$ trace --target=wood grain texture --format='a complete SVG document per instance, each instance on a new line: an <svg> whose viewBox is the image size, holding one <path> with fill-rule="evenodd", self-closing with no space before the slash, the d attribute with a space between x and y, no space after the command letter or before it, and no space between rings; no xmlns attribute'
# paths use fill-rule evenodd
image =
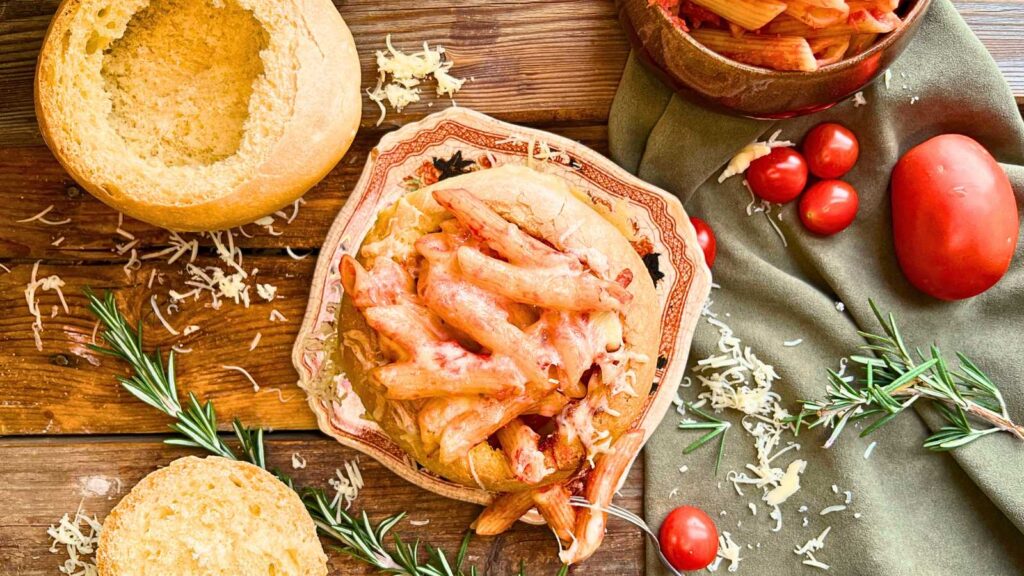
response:
<svg viewBox="0 0 1024 576"><path fill-rule="evenodd" d="M0 196L6 204L0 215L0 259L40 259L62 261L126 261L128 256L118 256L113 251L116 244L124 243L127 239L116 234L118 213L76 186L45 146L0 149ZM300 254L318 248L359 177L370 151L382 135L382 131L362 130L348 153L329 175L305 195L297 217L288 225L278 218L274 228L282 234L274 237L252 224L244 228L253 238L236 235L237 244L246 249L282 249L288 246ZM585 125L547 126L561 135L576 140L601 153L607 153L607 126ZM166 230L125 218L122 228L140 240L140 253L165 247L169 238ZM64 226L49 226L39 222L17 223L38 213L52 204L55 209L46 217L55 220L70 218L72 222ZM58 246L50 244L62 236L66 239ZM208 239L200 239L201 246L213 246ZM285 207L285 216L292 216L292 207Z"/></svg>
<svg viewBox="0 0 1024 576"><path fill-rule="evenodd" d="M485 1L434 0L428 3L378 2L374 0L335 0L354 36L362 59L362 87L371 89L376 83L375 51L385 48L385 36L390 33L395 47L410 51L419 50L424 40L444 45L456 63L455 73L470 80L458 95L457 103L514 122L590 121L604 123L629 50L616 19L613 0ZM32 100L32 80L37 55L50 19L59 3L55 0L0 0L0 147L40 144ZM428 85L421 102L409 106L401 113L390 112L383 127L395 127L449 104L447 98L437 99ZM380 113L377 105L363 97L363 127L374 127Z"/></svg>
<svg viewBox="0 0 1024 576"><path fill-rule="evenodd" d="M175 459L193 452L162 444L158 439L145 437L32 439L25 438L0 440L0 476L3 481L4 514L0 515L0 575L52 576L65 556L50 553L46 528L81 505L85 513L103 518L141 477ZM417 538L455 553L466 530L481 508L477 506L445 499L410 485L367 457L358 460L366 485L353 506L353 510L365 510L374 520L405 510L409 520L430 520L428 525L416 527L404 520L394 530L408 540ZM550 576L558 570L557 547L547 528L517 524L512 530L495 538L473 538L467 559L484 573L503 576L515 573L522 559L530 576ZM293 434L268 440L268 467L277 467L295 478L296 485L327 487L326 481L343 462L357 457L356 453L320 436ZM617 576L643 573L643 542L638 529L612 518L605 542L596 555L572 572L594 576ZM615 502L635 512L641 512L642 459L638 460ZM331 575L372 574L366 567L336 552L329 552ZM291 453L298 453L308 462L305 469L293 470L290 461ZM111 485L107 494L95 494L97 486Z"/></svg>
<svg viewBox="0 0 1024 576"><path fill-rule="evenodd" d="M23 291L33 266L29 263L10 264L11 273L0 274L0 435L25 434L91 434L166 431L169 420L122 390L114 377L128 374L126 365L88 350L95 322L86 309L82 288L87 285L98 291L113 290L130 321L142 318L147 345L167 350L176 343L194 352L177 355L179 389L214 401L222 413L239 418L251 425L280 429L316 429L316 422L306 403L289 356L305 308L314 264L312 257L299 262L282 256L251 256L246 263L259 269L258 277L277 285L279 298L267 303L254 296L251 308L226 302L218 312L207 307L208 299L182 302L180 312L167 318L178 331L191 324L201 328L188 336L174 337L161 326L150 304L151 294L159 294L159 303L166 304L166 289L182 283L181 266L153 265L164 276L165 285L147 289L150 264L129 279L120 265L98 264L76 266L41 264L38 276L60 273L71 314L59 309L55 318L48 317L59 299L52 291L38 295L43 316L42 351L36 350ZM262 387L258 393L242 374L224 369L223 365L238 365L248 370ZM289 320L273 322L268 316L275 308ZM263 335L255 352L248 349L257 331ZM211 258L200 258L196 264L211 263ZM220 423L227 429L229 420Z"/></svg>
<svg viewBox="0 0 1024 576"><path fill-rule="evenodd" d="M617 24L612 0L507 0L502 2L442 0L412 5L395 1L335 0L353 33L360 51L364 88L372 88L376 78L374 51L383 48L385 34L392 33L395 46L411 50L424 40L444 45L456 62L456 74L472 79L458 95L458 103L513 122L532 123L560 121L605 122L629 47ZM50 18L59 3L55 0L0 0L0 147L41 144L32 103L32 81L36 58ZM1019 103L1024 104L1024 22L1019 17L1024 4L1019 0L954 0L970 26L990 50L1016 93ZM402 113L390 113L385 125L394 126L419 118L446 102L427 95L423 102L411 105ZM374 126L380 112L376 105L363 98L363 127Z"/></svg>

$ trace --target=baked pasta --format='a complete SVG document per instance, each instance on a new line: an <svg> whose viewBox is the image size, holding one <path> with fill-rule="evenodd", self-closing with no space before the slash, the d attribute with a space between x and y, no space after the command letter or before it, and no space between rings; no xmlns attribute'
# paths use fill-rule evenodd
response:
<svg viewBox="0 0 1024 576"><path fill-rule="evenodd" d="M564 179L522 166L509 165L456 176L407 194L381 213L355 257L344 256L339 267L345 292L339 316L342 367L370 415L396 443L428 470L450 480L499 494L476 522L478 534L499 534L532 508L541 513L565 545L563 560L576 563L594 553L604 534L604 514L589 508L576 510L568 501L577 492L599 507L607 507L621 478L643 443L643 431L632 429L646 403L656 368L660 311L653 281L626 234Z"/></svg>

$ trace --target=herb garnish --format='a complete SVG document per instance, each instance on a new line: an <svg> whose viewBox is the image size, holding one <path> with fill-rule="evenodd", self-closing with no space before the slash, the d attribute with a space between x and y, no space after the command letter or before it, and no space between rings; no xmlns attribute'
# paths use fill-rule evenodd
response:
<svg viewBox="0 0 1024 576"><path fill-rule="evenodd" d="M216 412L211 402L202 403L190 392L188 406L183 408L178 399L175 377L174 353L170 351L165 367L159 349L148 355L143 350L142 323L134 330L121 313L111 292L107 292L102 300L86 287L85 294L89 302L88 310L104 324L102 336L109 348L91 345L91 349L127 362L133 369L132 377L117 377L122 386L137 398L176 420L170 427L181 435L164 440L168 444L200 448L215 455L234 460L243 460L266 469L262 429L247 428L237 418L233 422L234 432L241 445L241 459L218 434ZM420 540L408 543L395 533L390 550L384 542L391 529L404 518L405 513L393 515L373 525L365 512L355 518L344 511L340 504L332 506L330 499L322 489L295 487L290 477L278 471L273 471L276 477L298 493L321 534L339 543L335 549L379 570L397 576L478 576L475 565L462 569L472 532L467 533L453 562L442 549L425 544L426 560L422 559L419 552ZM518 576L526 576L522 564Z"/></svg>
<svg viewBox="0 0 1024 576"><path fill-rule="evenodd" d="M877 416L859 435L864 437L888 423L921 398L932 401L947 424L926 440L924 446L930 450L942 451L956 448L993 433L1006 432L1024 441L1024 427L1012 422L1002 395L995 383L964 354L956 353L959 371L951 370L938 347L932 345L927 354L915 348L916 356L911 354L898 328L893 314L883 316L874 302L869 300L873 312L882 328L883 334L858 332L868 343L861 348L874 356L852 355L849 360L862 367L864 374L859 378L842 376L829 369L826 400L803 400L802 412L795 419L797 432L802 421L808 421L810 429L823 424L833 429L824 447L830 447L849 422Z"/></svg>
<svg viewBox="0 0 1024 576"><path fill-rule="evenodd" d="M438 181L467 173L475 163L470 160L463 160L461 149L455 152L450 158L446 160L442 158L433 158L432 164L439 172Z"/></svg>

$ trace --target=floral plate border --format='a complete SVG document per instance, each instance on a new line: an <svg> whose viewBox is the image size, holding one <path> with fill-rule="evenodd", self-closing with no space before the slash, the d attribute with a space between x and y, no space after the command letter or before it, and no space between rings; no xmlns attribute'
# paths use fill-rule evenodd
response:
<svg viewBox="0 0 1024 576"><path fill-rule="evenodd" d="M450 108L385 135L371 153L355 189L335 220L325 240L316 267L307 308L291 357L321 430L343 444L371 456L403 478L423 488L453 499L485 504L494 496L479 488L462 486L437 476L420 467L373 422L364 416L363 405L329 355L327 347L335 345L335 315L343 293L337 269L342 254L355 254L379 212L409 190L432 183L432 179L506 163L526 164L563 177L587 194L593 202L626 214L640 241L633 244L662 279L657 283L663 329L654 387L639 423L649 437L672 403L684 371L694 328L710 288L711 276L698 245L692 225L677 198L628 174L608 159L578 143L549 133L509 124L465 108Z"/></svg>

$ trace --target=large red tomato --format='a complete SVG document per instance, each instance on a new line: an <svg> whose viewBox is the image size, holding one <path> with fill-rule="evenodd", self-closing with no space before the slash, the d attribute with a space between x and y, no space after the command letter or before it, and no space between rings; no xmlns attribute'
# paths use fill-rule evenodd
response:
<svg viewBox="0 0 1024 576"><path fill-rule="evenodd" d="M1016 203L1008 177L992 156L975 140L962 135L947 134L935 137L908 151L899 161L894 169L891 180L894 242L899 263L907 279L920 290L940 299L953 300L975 296L993 286L1007 271L1017 244L1019 221Z"/></svg>

